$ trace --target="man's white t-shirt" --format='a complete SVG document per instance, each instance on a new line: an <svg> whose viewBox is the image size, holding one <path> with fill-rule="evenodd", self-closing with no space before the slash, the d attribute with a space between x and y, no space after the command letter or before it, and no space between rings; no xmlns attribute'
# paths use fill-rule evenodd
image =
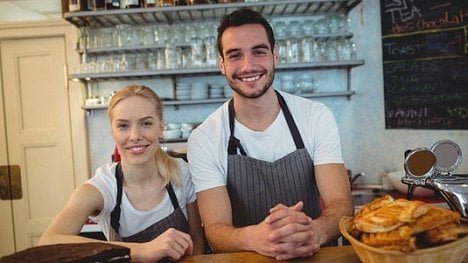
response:
<svg viewBox="0 0 468 263"><path fill-rule="evenodd" d="M226 185L227 167L227 149L230 132L229 125L228 101L214 112L199 126L191 134L188 141L187 156L196 192L220 186ZM307 150L315 165L331 163L343 163L338 127L332 113L324 104L280 91L292 115ZM240 123L236 119L234 134L238 139L249 157L271 162L275 161L296 150L295 144L282 111L281 110L276 119L266 130L259 132L251 130Z"/></svg>
<svg viewBox="0 0 468 263"><path fill-rule="evenodd" d="M127 237L137 233L143 230L171 214L174 210L167 190L162 201L155 207L149 210L144 211L135 209L129 201L124 191L122 191L121 215L120 220L120 236ZM116 205L117 193L117 185L115 175L115 170L117 163L112 163L103 165L96 169L95 175L85 182L95 187L101 194L104 200L104 206L102 211L96 217L90 217L100 225L105 236L109 239L109 232L111 228L110 221L110 215ZM181 172L182 187L176 187L173 184L173 188L181 208L187 219L187 204L193 203L196 199L194 188L190 176L187 163L181 159L176 159L179 165Z"/></svg>

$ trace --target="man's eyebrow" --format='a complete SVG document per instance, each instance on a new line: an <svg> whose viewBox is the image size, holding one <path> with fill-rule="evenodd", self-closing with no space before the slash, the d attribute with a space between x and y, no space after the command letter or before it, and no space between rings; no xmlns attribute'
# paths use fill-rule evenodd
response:
<svg viewBox="0 0 468 263"><path fill-rule="evenodd" d="M269 49L269 46L265 44L260 44L255 46L251 49L257 49L261 48L265 49Z"/></svg>
<svg viewBox="0 0 468 263"><path fill-rule="evenodd" d="M225 53L228 54L239 51L241 49L235 48L231 48L233 49L227 49Z"/></svg>
<svg viewBox="0 0 468 263"><path fill-rule="evenodd" d="M257 45L253 47L252 46L252 50L257 49L268 49L268 50L270 49L268 45L264 44L260 44L258 45ZM230 49L226 50L225 54L227 55L228 54L239 51L241 49L235 48Z"/></svg>

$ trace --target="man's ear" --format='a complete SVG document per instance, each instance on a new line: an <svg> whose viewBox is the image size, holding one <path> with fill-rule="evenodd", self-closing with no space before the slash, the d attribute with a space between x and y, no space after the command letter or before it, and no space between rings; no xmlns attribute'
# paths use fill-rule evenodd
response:
<svg viewBox="0 0 468 263"><path fill-rule="evenodd" d="M278 57L278 50L276 44L274 49L273 49L274 65L276 67L278 63L279 58Z"/></svg>
<svg viewBox="0 0 468 263"><path fill-rule="evenodd" d="M220 70L223 75L225 75L225 73L224 62L223 64L224 60L223 58L220 54L218 57L218 63Z"/></svg>

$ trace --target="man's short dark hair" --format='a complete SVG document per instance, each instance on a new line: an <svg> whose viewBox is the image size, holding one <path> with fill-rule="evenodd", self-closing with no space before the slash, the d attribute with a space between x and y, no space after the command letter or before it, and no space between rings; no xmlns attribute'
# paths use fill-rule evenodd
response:
<svg viewBox="0 0 468 263"><path fill-rule="evenodd" d="M224 15L221 19L220 24L217 30L218 31L217 42L217 47L220 54L223 58L221 38L225 30L231 27L236 27L248 24L259 24L263 26L267 34L268 40L272 50L274 49L275 44L275 40L272 28L266 19L258 12L249 8L245 7L237 10L227 15Z"/></svg>

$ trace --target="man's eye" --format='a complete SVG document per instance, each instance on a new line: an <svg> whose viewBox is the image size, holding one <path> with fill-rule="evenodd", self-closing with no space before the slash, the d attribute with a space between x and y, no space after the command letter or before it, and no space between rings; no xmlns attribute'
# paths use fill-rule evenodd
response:
<svg viewBox="0 0 468 263"><path fill-rule="evenodd" d="M239 59L240 58L240 54L236 53L233 53L229 54L228 58L232 60Z"/></svg>
<svg viewBox="0 0 468 263"><path fill-rule="evenodd" d="M265 50L261 49L262 50L255 50L253 51L253 55L258 56L265 55L267 52Z"/></svg>

